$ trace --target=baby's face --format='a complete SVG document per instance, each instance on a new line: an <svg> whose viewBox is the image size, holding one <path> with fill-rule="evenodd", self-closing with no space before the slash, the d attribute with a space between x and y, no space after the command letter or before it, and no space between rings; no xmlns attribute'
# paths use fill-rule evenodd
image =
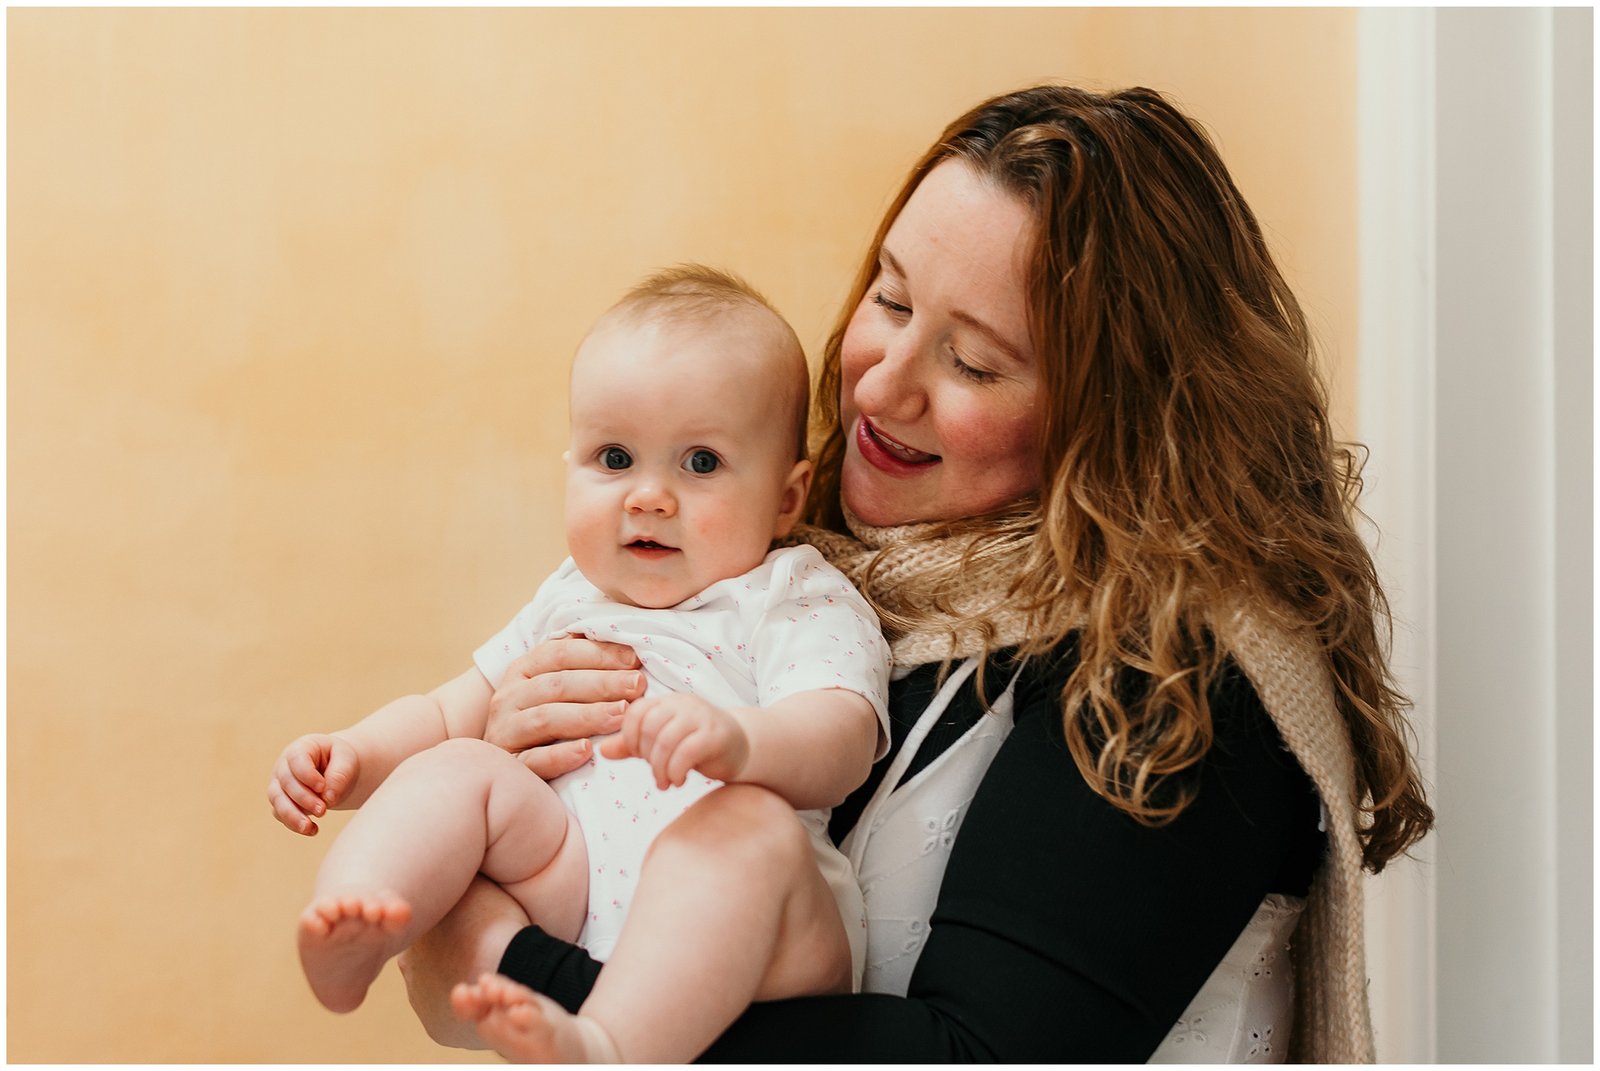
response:
<svg viewBox="0 0 1600 1071"><path fill-rule="evenodd" d="M616 321L600 324L579 349L572 371L570 402L572 437L567 463L566 524L568 548L583 575L614 600L653 609L674 606L716 582L750 571L764 559L771 541L794 525L809 483L810 465L794 458L794 432L788 414L779 410L785 362L770 356L767 336L740 314L709 325Z"/></svg>

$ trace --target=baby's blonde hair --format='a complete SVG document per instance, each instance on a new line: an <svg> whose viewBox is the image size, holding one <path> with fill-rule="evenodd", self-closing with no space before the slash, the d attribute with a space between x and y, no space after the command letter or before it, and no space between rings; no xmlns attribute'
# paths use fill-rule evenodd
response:
<svg viewBox="0 0 1600 1071"><path fill-rule="evenodd" d="M789 414L794 433L796 460L806 459L810 383L804 350L794 330L763 295L738 275L699 264L683 263L652 273L622 296L601 318L601 323L616 318L637 322L649 320L712 328L729 315L754 314L768 325L767 340L772 357L789 367L776 383L781 409Z"/></svg>

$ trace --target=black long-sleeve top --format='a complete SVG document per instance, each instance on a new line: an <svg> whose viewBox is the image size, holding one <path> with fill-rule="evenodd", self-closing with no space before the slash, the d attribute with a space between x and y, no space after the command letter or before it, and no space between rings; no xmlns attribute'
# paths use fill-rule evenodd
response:
<svg viewBox="0 0 1600 1071"><path fill-rule="evenodd" d="M1070 640L1053 660L1034 660L1018 678L1013 728L984 776L953 846L926 941L904 997L870 993L793 999L752 1005L701 1058L706 1062L1142 1062L1156 1049L1268 892L1304 895L1323 848L1317 799L1309 779L1286 748L1247 678L1230 663L1210 694L1215 743L1192 775L1198 793L1176 821L1154 828L1142 825L1092 792L1065 748L1060 690L1077 657ZM530 927L517 935L501 960L501 973L548 994L575 1012L601 968L582 951ZM938 666L917 669L890 689L891 745L896 750L934 692ZM970 678L904 776L911 777L983 715ZM887 758L834 814L830 830L837 840L850 830L889 764ZM1004 682L1010 676L1003 653L988 666L987 680Z"/></svg>

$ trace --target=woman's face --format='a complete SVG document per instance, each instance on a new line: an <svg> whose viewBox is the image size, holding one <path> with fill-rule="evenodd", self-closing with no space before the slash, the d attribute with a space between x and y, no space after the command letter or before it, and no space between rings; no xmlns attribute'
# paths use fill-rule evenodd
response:
<svg viewBox="0 0 1600 1071"><path fill-rule="evenodd" d="M869 524L886 525L967 517L1006 505L1034 490L1038 481L1035 440L1039 379L1029 328L1024 282L1034 220L1028 205L992 186L964 163L951 160L932 169L913 194L884 238L877 274L848 325L842 342L840 411L847 446L842 468L842 497L851 510Z"/></svg>

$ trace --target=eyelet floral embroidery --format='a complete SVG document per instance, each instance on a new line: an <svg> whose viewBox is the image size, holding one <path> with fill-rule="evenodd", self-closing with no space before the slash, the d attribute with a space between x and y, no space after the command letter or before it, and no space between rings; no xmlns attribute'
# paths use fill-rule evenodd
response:
<svg viewBox="0 0 1600 1071"><path fill-rule="evenodd" d="M924 826L927 836L922 848L922 854L927 854L937 849L951 850L961 810L959 807L949 811L941 817L929 817L924 820Z"/></svg>
<svg viewBox="0 0 1600 1071"><path fill-rule="evenodd" d="M1206 1036L1201 1027L1203 1023L1203 1017L1196 1015L1191 1018L1179 1019L1168 1038L1175 1044L1193 1043L1198 1044L1205 1044Z"/></svg>
<svg viewBox="0 0 1600 1071"><path fill-rule="evenodd" d="M1273 1051L1271 1041L1273 1029L1270 1025L1261 1029L1249 1031L1252 1045L1246 1054L1248 1058L1265 1057L1271 1055Z"/></svg>

